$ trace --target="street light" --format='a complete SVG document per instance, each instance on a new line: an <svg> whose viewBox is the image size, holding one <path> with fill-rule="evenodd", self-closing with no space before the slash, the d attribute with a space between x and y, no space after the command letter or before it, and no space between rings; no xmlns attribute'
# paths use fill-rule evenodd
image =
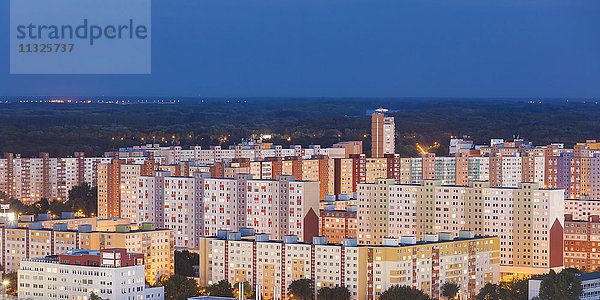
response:
<svg viewBox="0 0 600 300"><path fill-rule="evenodd" d="M2 298L3 300L6 293L8 284L9 284L9 281L8 280L4 280L2 283L3 289Z"/></svg>

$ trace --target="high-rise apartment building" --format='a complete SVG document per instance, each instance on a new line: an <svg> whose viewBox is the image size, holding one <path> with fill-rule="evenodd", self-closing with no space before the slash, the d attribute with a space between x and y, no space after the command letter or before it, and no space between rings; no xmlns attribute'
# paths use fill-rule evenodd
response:
<svg viewBox="0 0 600 300"><path fill-rule="evenodd" d="M111 164L115 160L121 159L121 164L136 165L143 165L149 161L153 168L169 171L178 176L188 176L191 169L214 168L221 164L228 163L238 159L246 159L253 162L259 162L266 161L270 158L283 158L296 156L306 160L314 156L325 156L329 158L342 158L354 154L362 152L362 141L350 141L337 144L330 148L326 148L319 145L312 145L307 148L303 148L299 145L294 145L286 149L279 145L273 145L269 143L245 143L224 149L219 146L214 146L204 150L199 146L193 146L188 149L183 149L179 146L161 147L155 144L125 148L112 152L106 152L103 157L85 157L84 152L75 152L72 157L50 157L49 153L40 153L38 157L24 158L19 154L7 153L0 159L0 191L5 192L8 197L17 198L29 205L42 199L64 201L68 200L69 192L73 187L85 182L93 186L98 185L98 173L100 164ZM270 175L272 180L282 173L269 174L268 163L263 164L259 163L253 167L259 167L257 173L245 171L241 172L233 167L229 171L233 173L250 173L256 175L261 174L265 178ZM214 177L224 177L222 173Z"/></svg>
<svg viewBox="0 0 600 300"><path fill-rule="evenodd" d="M255 180L248 174L237 174L235 178L211 178L209 173L195 173L193 177L182 177L172 176L168 173L158 171L152 176L139 176L138 181L138 222L151 222L160 227L170 228L174 231L176 247L197 248L199 237L215 235L221 230L239 230L243 228L251 228L258 232L268 233L277 239L289 234L298 235L301 241L310 240L318 234L319 192L319 183L312 181L296 181L291 175L280 175L277 180Z"/></svg>
<svg viewBox="0 0 600 300"><path fill-rule="evenodd" d="M20 154L5 153L3 158L0 159L0 190L6 193L10 197L19 199L26 204L30 204L38 201L44 198L50 201L67 201L71 188L84 182L92 185L96 185L97 174L96 169L97 164L110 162L110 158L86 158L83 152L75 152L74 157L53 158L47 153L41 152L38 157L32 158L22 158Z"/></svg>
<svg viewBox="0 0 600 300"><path fill-rule="evenodd" d="M98 216L105 218L125 218L130 219L132 223L137 221L137 177L151 175L154 169L154 161L150 160L143 161L143 164L128 164L126 160L117 159L113 159L110 164L98 164Z"/></svg>
<svg viewBox="0 0 600 300"><path fill-rule="evenodd" d="M26 227L17 227L12 224L0 227L0 257L2 266L6 272L15 272L19 267L19 263L26 259L36 259L48 256L62 254L75 249L98 250L116 248L123 248L130 252L143 254L147 281L153 283L162 275L171 275L174 271L174 253L173 232L169 229L156 229L152 224L144 224L139 230L131 230L129 226L117 225L115 230L109 231L91 231L91 225L80 225L78 230L70 230L66 223L56 223L51 229L43 228L40 222L30 224Z"/></svg>
<svg viewBox="0 0 600 300"><path fill-rule="evenodd" d="M266 298L291 299L287 294L289 284L295 280L305 278L312 279L315 295L320 288L327 287L345 286L349 289L352 299L378 299L382 292L394 285L406 285L420 289L435 298L440 297L440 287L445 282L453 282L458 284L463 294L473 297L486 283L496 283L499 279L499 237L476 237L472 232L462 231L457 238L450 234L443 233L425 236L425 240L419 242L413 237L404 237L400 239L385 239L383 245L359 246L354 239L344 239L341 244L328 244L326 237L314 237L311 243L298 243L296 236L285 236L282 241L272 241L267 234L258 234L253 237L245 236L238 232L221 232L218 237L201 238L200 257L200 283L206 285L226 280L233 284L248 281L256 291Z"/></svg>
<svg viewBox="0 0 600 300"><path fill-rule="evenodd" d="M354 209L340 210L327 209L321 210L320 223L320 236L326 236L329 243L342 243L344 238L356 238L357 223L356 210Z"/></svg>
<svg viewBox="0 0 600 300"><path fill-rule="evenodd" d="M577 220L571 214L565 214L564 244L564 266L570 268L576 268L580 270L591 271L596 270L600 265L600 252L598 251L600 246L600 217L596 215L591 216Z"/></svg>
<svg viewBox="0 0 600 300"><path fill-rule="evenodd" d="M600 200L572 199L564 199L565 210L565 214L570 214L573 219L578 220L588 220L589 217L595 215L600 215Z"/></svg>
<svg viewBox="0 0 600 300"><path fill-rule="evenodd" d="M371 117L371 157L377 158L382 157L386 154L395 154L395 125L393 117L387 117L383 114L388 110L382 109L378 109Z"/></svg>
<svg viewBox="0 0 600 300"><path fill-rule="evenodd" d="M420 185L407 185L397 184L392 179L382 179L372 184L360 184L357 193L357 237L359 245L380 245L384 238L406 235L415 235L419 237L440 232L449 232L457 236L460 230L471 230L480 235L495 235L500 237L501 263L505 274L522 272L529 273L546 273L550 268L562 266L562 247L564 212L563 191L543 189L536 183L521 183L518 188L491 188L487 182L471 182L469 186L441 186L440 181L426 180Z"/></svg>

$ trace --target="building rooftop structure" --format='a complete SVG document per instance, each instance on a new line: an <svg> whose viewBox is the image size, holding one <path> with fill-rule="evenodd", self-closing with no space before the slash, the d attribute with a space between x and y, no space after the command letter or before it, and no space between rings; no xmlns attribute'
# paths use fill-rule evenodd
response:
<svg viewBox="0 0 600 300"><path fill-rule="evenodd" d="M344 238L342 243L328 243L326 236L314 236L312 242L299 242L297 236L290 235L286 235L283 240L271 240L268 233L256 233L250 228L244 228L238 232L226 230L220 230L216 236L207 237L212 238L231 241L244 241L267 242L286 244L325 245L337 246L342 245L346 247L398 247L442 243L460 241L466 241L494 237L492 236L477 236L473 231L467 230L461 230L458 237L455 238L450 232L440 232L436 234L428 234L424 235L422 240L417 241L416 236L402 236L399 238L385 238L381 245L357 245L357 238Z"/></svg>
<svg viewBox="0 0 600 300"><path fill-rule="evenodd" d="M127 253L127 249L117 248L112 249L93 250L77 249L68 250L65 254L54 255L39 259L25 259L24 261L55 263L65 265L70 265L94 267L105 267L114 268L140 265L144 265L144 255L140 253Z"/></svg>

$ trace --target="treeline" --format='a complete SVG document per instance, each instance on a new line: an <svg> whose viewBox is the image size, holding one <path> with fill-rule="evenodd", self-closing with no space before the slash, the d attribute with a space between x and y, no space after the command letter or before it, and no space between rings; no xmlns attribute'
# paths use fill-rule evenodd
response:
<svg viewBox="0 0 600 300"><path fill-rule="evenodd" d="M4 152L21 153L25 156L34 156L41 152L49 152L54 156L67 156L76 151L85 151L88 156L95 155L118 148L154 142L164 145L178 144L183 146L198 145L205 147L220 144L225 147L242 139L268 134L273 135L272 142L286 146L293 144L328 146L339 141L363 140L366 154L370 152L370 120L365 111L381 107L389 108L396 121L397 152L404 156L416 156L415 142L430 145L437 141L442 145L438 150L439 156L446 153L450 135L469 135L478 143L488 143L490 138L511 138L518 135L537 144L563 142L569 145L587 139L595 138L600 130L600 105L593 101L583 102L548 101L530 103L526 100L430 99L311 99L258 99L236 100L219 99L209 100L185 99L180 104L168 105L144 104L120 105L94 104L51 104L47 103L29 104L14 103L0 104L0 149Z"/></svg>

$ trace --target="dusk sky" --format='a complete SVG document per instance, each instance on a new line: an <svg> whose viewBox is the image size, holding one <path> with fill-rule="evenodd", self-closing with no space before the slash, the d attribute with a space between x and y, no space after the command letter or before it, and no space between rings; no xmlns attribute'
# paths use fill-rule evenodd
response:
<svg viewBox="0 0 600 300"><path fill-rule="evenodd" d="M9 25L8 1L2 1L0 23L0 96L101 96L260 97L600 97L600 1L518 0L418 0L412 1L360 0L152 0L152 75L9 75L8 41Z"/></svg>

